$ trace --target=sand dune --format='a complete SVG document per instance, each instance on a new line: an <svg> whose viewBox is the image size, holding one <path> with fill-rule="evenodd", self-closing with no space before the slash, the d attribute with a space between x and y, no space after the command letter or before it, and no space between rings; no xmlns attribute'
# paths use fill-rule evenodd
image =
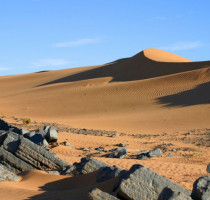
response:
<svg viewBox="0 0 210 200"><path fill-rule="evenodd" d="M143 161L98 158L110 164L114 164L127 170L132 164L140 163L184 186L191 188L195 178L205 174L205 167L209 157L208 147L198 147L193 143L182 141L183 133L193 129L203 129L210 128L209 124L210 114L209 110L210 106L210 61L194 62L171 53L155 49L147 49L132 57L122 59L103 65L61 70L18 75L4 76L0 77L0 116L30 117L37 122L47 122L56 123L72 127L110 130L114 130L128 134L149 134L151 138L134 138L129 135L119 138L111 138L95 136L88 136L63 133L59 135L60 141L70 140L76 147L75 151L64 147L58 147L53 150L58 156L70 163L80 160L78 156L83 153L78 148L86 146L96 147L107 144L113 146L120 142L128 144L128 148L148 149L163 143L172 143L176 147L190 147L196 149L196 155L188 160L181 153L170 159L165 157L155 160ZM87 191L94 185L94 174L89 175L91 180L90 187L81 184L88 177L81 177L72 179L61 176L46 175L41 172L33 171L23 175L23 180L19 183L0 183L0 189L3 199L23 199L46 199L55 197L61 194L64 200L70 196L74 199L85 199ZM152 134L161 134L166 132L167 135L158 139L152 138ZM108 183L104 183L100 187L109 190Z"/></svg>

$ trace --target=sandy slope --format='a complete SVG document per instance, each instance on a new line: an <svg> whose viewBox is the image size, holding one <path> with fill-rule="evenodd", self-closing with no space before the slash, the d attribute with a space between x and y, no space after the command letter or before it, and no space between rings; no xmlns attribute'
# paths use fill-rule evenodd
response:
<svg viewBox="0 0 210 200"><path fill-rule="evenodd" d="M104 136L103 140L97 136L85 136L63 133L59 136L62 141L69 140L76 146L77 150L71 150L60 147L53 149L60 157L71 163L79 160L78 155L83 155L79 148L89 146L93 148L102 145L108 144L112 146L120 142L127 143L129 148L148 149L160 144L169 142L178 148L186 146L196 149L196 156L186 160L181 153L170 159L165 157L142 162L135 160L126 160L98 158L110 164L115 164L127 170L133 163L141 163L166 176L176 182L190 188L194 179L205 173L205 167L209 157L207 146L198 148L193 143L188 144L180 139L183 133L190 130L210 128L209 122L210 116L210 62L194 62L176 55L156 49L147 49L130 58L121 59L105 65L36 73L0 77L0 114L6 116L29 117L38 122L42 121L62 124L73 127L112 130L135 134L156 134L169 133L163 138L131 138L128 134L122 138L108 138ZM0 183L0 190L6 197L9 190L11 193L11 199L15 198L15 194L19 194L16 199L23 199L27 197L42 193L38 188L50 182L56 182L65 177L53 177L49 175L42 176L37 172L31 172L25 175L21 183ZM74 196L77 189L68 190L64 182L65 189L62 193L63 197ZM78 199L83 198L87 189L81 186L79 190L84 191ZM55 191L44 195L53 195ZM45 199L41 195L39 199ZM176 137L177 140L171 139ZM68 187L72 187L71 183Z"/></svg>

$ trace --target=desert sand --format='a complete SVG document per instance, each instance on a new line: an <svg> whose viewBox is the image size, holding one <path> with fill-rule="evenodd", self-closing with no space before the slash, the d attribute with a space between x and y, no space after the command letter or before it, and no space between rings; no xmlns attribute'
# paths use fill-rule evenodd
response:
<svg viewBox="0 0 210 200"><path fill-rule="evenodd" d="M105 146L108 150L120 143L126 144L129 154L135 154L142 150L149 150L159 146L167 148L162 157L147 160L127 159L106 158L99 155L94 155L95 158L111 165L115 165L123 169L128 169L134 164L141 164L181 185L191 189L194 181L199 177L207 174L206 166L210 159L210 139L209 135L210 127L210 61L194 62L171 53L156 49L147 49L131 57L118 60L103 65L33 73L20 75L0 76L0 116L4 116L6 121L27 128L40 127L47 123L53 123L59 126L116 131L124 134L113 138L105 136L81 135L65 132L59 132L59 142L67 141L75 146L75 149L63 146L59 146L52 149L55 154L71 164L88 155L80 148L90 148L94 153L94 147ZM96 183L94 173L77 177L71 177L51 175L38 171L30 171L21 174L22 180L16 183L6 182L0 184L1 199L87 199L87 191L95 186L111 192L108 181L100 185ZM23 125L15 120L15 118L31 117L32 121L31 125ZM166 156L171 152L173 153L173 157Z"/></svg>

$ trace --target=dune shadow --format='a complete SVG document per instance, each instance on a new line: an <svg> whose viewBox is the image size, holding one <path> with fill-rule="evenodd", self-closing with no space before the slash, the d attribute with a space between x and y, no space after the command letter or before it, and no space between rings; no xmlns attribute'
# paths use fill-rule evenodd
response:
<svg viewBox="0 0 210 200"><path fill-rule="evenodd" d="M210 61L196 62L183 62L179 63L171 62L159 62L151 60L145 56L143 52L141 52L133 57L120 59L102 66L84 71L74 74L58 79L36 86L37 87L53 84L59 83L70 82L80 81L84 80L97 78L112 77L111 82L121 82L139 80L157 77L177 73L192 70L199 69L210 65Z"/></svg>
<svg viewBox="0 0 210 200"><path fill-rule="evenodd" d="M176 94L160 97L156 99L156 102L160 104L164 104L164 107L173 107L178 106L183 107L196 105L205 104L210 104L210 82L209 82L198 85L197 87L196 87L190 90L184 91Z"/></svg>
<svg viewBox="0 0 210 200"><path fill-rule="evenodd" d="M57 180L52 182L50 182L44 185L39 188L42 193L34 195L26 199L31 200L40 200L45 199L58 200L62 199L63 200L70 200L68 199L75 200L82 200L89 199L88 196L88 192L92 189L97 187L98 188L104 191L108 192L112 192L113 186L116 182L116 178L109 179L109 180L98 183L96 179L97 173L97 171L91 173L83 175L79 175L72 177L68 177L61 180Z"/></svg>

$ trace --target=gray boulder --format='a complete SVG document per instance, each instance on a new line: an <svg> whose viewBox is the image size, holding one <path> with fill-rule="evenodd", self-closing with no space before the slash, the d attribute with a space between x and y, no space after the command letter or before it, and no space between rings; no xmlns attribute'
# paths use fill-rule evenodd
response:
<svg viewBox="0 0 210 200"><path fill-rule="evenodd" d="M162 150L160 148L156 148L156 149L149 151L145 151L141 152L138 156L138 159L142 160L147 159L153 157L157 157L162 156Z"/></svg>
<svg viewBox="0 0 210 200"><path fill-rule="evenodd" d="M207 166L207 169L206 169L209 174L210 172L210 162Z"/></svg>
<svg viewBox="0 0 210 200"><path fill-rule="evenodd" d="M99 182L108 181L106 180L112 179L117 177L121 177L123 176L125 172L127 172L126 170L122 170L119 168L115 166L111 167L112 166L106 166L108 167L103 167L98 170L96 177L96 181Z"/></svg>
<svg viewBox="0 0 210 200"><path fill-rule="evenodd" d="M28 138L29 140L36 144L41 146L45 148L48 148L49 145L47 141L46 142L46 138L45 140L41 134L36 134L38 133L35 134L31 137Z"/></svg>
<svg viewBox="0 0 210 200"><path fill-rule="evenodd" d="M125 158L127 155L127 149L125 148L118 148L116 149L115 149L113 153L109 154L109 156L107 157L112 158Z"/></svg>
<svg viewBox="0 0 210 200"><path fill-rule="evenodd" d="M108 165L102 162L92 158L82 158L80 163L74 163L75 169L75 171L73 172L80 174L85 174L93 172L98 170L103 167L107 167Z"/></svg>
<svg viewBox="0 0 210 200"><path fill-rule="evenodd" d="M46 140L49 142L56 142L58 138L58 134L56 129L53 127L48 127L50 128L45 128L46 132L47 130L46 135Z"/></svg>
<svg viewBox="0 0 210 200"><path fill-rule="evenodd" d="M192 200L192 198L191 197L186 195L186 194L180 192L174 191L170 188L164 188L162 192L158 198L158 200Z"/></svg>
<svg viewBox="0 0 210 200"><path fill-rule="evenodd" d="M90 200L119 200L119 199L105 192L104 192L97 188L96 188L92 190L91 190L88 195L89 199Z"/></svg>
<svg viewBox="0 0 210 200"><path fill-rule="evenodd" d="M151 157L158 157L162 155L162 150L160 148L156 148L156 149L149 151L148 156Z"/></svg>
<svg viewBox="0 0 210 200"><path fill-rule="evenodd" d="M200 200L210 200L210 176L205 176L203 177L199 177L201 178L197 179L193 185L193 190L191 195L193 199Z"/></svg>
<svg viewBox="0 0 210 200"><path fill-rule="evenodd" d="M20 180L18 176L13 172L9 171L6 167L1 164L0 165L0 182L9 181L14 181L16 182Z"/></svg>
<svg viewBox="0 0 210 200"><path fill-rule="evenodd" d="M180 192L186 195L186 196L190 196L190 191L183 187L176 184L172 182L168 179L160 175L141 165L135 165L131 167L131 168L127 173L124 178L121 182L118 189L118 195L122 197L123 198L131 200L140 200L138 199L145 200L157 200L160 195L164 189L164 188L169 187L173 190L177 192Z"/></svg>

